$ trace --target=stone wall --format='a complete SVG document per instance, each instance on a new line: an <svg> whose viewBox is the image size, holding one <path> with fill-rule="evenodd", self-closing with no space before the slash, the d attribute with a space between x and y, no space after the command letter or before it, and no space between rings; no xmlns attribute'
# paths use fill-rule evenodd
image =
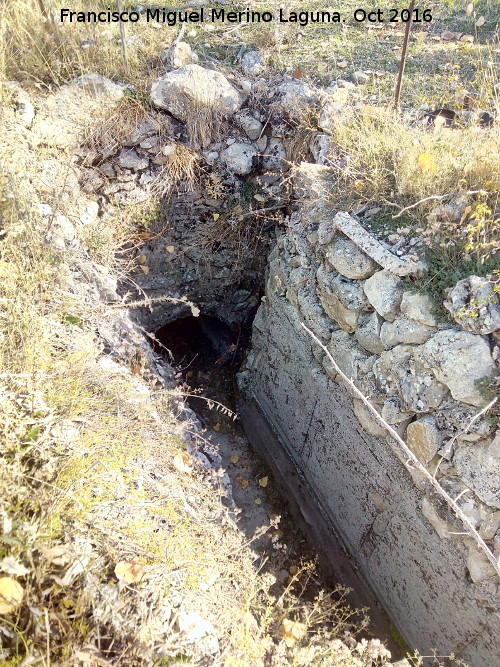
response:
<svg viewBox="0 0 500 667"><path fill-rule="evenodd" d="M494 332L500 312L496 295L490 291L468 324L463 301L458 304L457 289L453 290L447 305L455 321L438 321L427 296L407 290L401 276L419 268L404 257L397 258L347 216L327 209L314 198L288 219L286 230L278 239L270 257L265 295L254 322L252 349L239 379L247 430L254 443L259 439L254 410L277 438L316 501L318 521L323 527L331 524L359 570L406 641L427 656L435 648L439 654L454 653L474 666L494 664L498 658L497 634L500 618L499 582L494 569L464 533L464 527L416 470L408 470L387 434L336 373L322 350L300 326L303 321L327 347L335 360L407 442L410 448L453 498L461 494L459 504L498 558L500 551L500 436L482 416L465 432L470 421L486 403L474 381L494 373L498 350ZM460 281L458 291L473 293L474 281ZM303 508L306 524L314 523L309 504Z"/></svg>

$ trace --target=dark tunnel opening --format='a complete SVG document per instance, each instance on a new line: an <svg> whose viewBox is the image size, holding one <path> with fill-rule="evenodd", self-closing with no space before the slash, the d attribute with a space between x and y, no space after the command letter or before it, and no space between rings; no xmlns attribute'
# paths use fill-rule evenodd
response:
<svg viewBox="0 0 500 667"><path fill-rule="evenodd" d="M235 425L232 414L227 414L218 404L222 405L232 413L236 413L235 376L242 362L245 349L248 345L250 337L250 327L230 326L216 317L202 314L198 317L188 316L172 321L156 331L153 346L155 352L162 355L175 369L177 379L182 382L188 403L206 426L231 427L234 431Z"/></svg>

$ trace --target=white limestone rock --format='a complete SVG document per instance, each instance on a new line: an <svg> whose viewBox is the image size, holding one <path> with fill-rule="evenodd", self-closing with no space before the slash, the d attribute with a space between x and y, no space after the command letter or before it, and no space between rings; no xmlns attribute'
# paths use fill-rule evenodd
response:
<svg viewBox="0 0 500 667"><path fill-rule="evenodd" d="M160 77L152 83L150 97L152 102L157 108L165 109L178 119L184 122L204 109L227 116L234 114L243 104L245 100L244 96L230 84L224 75L219 72L207 69L195 64L190 64L168 73Z"/></svg>
<svg viewBox="0 0 500 667"><path fill-rule="evenodd" d="M353 333L356 329L359 314L368 304L366 297L360 285L345 278L339 275L332 275L325 267L320 267L317 272L317 292L321 303L327 315L339 325L342 330Z"/></svg>
<svg viewBox="0 0 500 667"><path fill-rule="evenodd" d="M365 281L364 288L365 293L370 303L377 312L385 319L390 322L394 321L398 313L401 302L403 292L401 279L391 273L384 271L378 271Z"/></svg>
<svg viewBox="0 0 500 667"><path fill-rule="evenodd" d="M486 402L476 386L476 381L492 374L495 368L488 344L484 338L467 332L449 329L438 332L428 341L417 349L416 357L423 367L430 370L438 380L447 386L455 399L478 407L484 406Z"/></svg>
<svg viewBox="0 0 500 667"><path fill-rule="evenodd" d="M285 146L281 140L277 138L272 138L269 143L266 149L263 164L264 168L270 170L279 170L284 169L287 167Z"/></svg>
<svg viewBox="0 0 500 667"><path fill-rule="evenodd" d="M346 238L337 238L327 248L325 254L328 261L338 272L347 278L352 279L360 279L367 278L373 275L379 266L367 255L358 248L354 242Z"/></svg>
<svg viewBox="0 0 500 667"><path fill-rule="evenodd" d="M257 153L255 146L251 144L240 142L235 142L220 153L220 159L229 171L235 174L241 175L245 175L251 172L253 167L253 159Z"/></svg>
<svg viewBox="0 0 500 667"><path fill-rule="evenodd" d="M45 98L40 104L32 126L33 134L40 143L60 148L75 148L83 141L85 130L94 125L120 102L126 91L131 89L130 85L118 84L98 74L90 73L79 77L68 84L62 86L53 94Z"/></svg>
<svg viewBox="0 0 500 667"><path fill-rule="evenodd" d="M398 345L390 350L383 352L375 363L373 368L378 386L388 397L399 396L402 410L407 412L422 413L429 412L439 406L448 393L447 387L437 380L435 376L430 370L426 370L416 358L416 351L423 348L407 345Z"/></svg>
<svg viewBox="0 0 500 667"><path fill-rule="evenodd" d="M458 445L453 458L453 463L458 473L466 484L470 487L483 502L492 507L500 508L500 434L499 432L491 443L481 441L474 443L463 441L458 441Z"/></svg>
<svg viewBox="0 0 500 667"><path fill-rule="evenodd" d="M130 169L134 171L145 170L149 165L149 160L146 158L140 157L135 150L131 149L124 149L120 154L118 158L118 162L119 166L126 169Z"/></svg>
<svg viewBox="0 0 500 667"><path fill-rule="evenodd" d="M358 342L369 352L373 354L379 355L386 349L380 337L381 326L383 321L376 311L371 314L366 316L359 324L354 334Z"/></svg>
<svg viewBox="0 0 500 667"><path fill-rule="evenodd" d="M452 289L448 290L448 297L443 304L457 323L465 330L477 334L488 334L500 329L500 301L499 294L494 289L495 283L484 277L470 276L469 278L461 280Z"/></svg>
<svg viewBox="0 0 500 667"><path fill-rule="evenodd" d="M406 441L410 449L421 463L426 464L432 460L441 446L442 440L441 435L435 421L432 417L427 416L410 423L406 432Z"/></svg>
<svg viewBox="0 0 500 667"><path fill-rule="evenodd" d="M185 42L181 41L166 49L162 56L162 59L167 66L178 68L191 64L193 61L193 53L190 45Z"/></svg>
<svg viewBox="0 0 500 667"><path fill-rule="evenodd" d="M263 67L262 60L258 52L253 50L245 52L241 59L241 66L244 72L248 76L258 76L262 71Z"/></svg>
<svg viewBox="0 0 500 667"><path fill-rule="evenodd" d="M392 322L384 322L381 327L380 334L380 338L386 350L401 343L406 344L424 344L431 336L435 332L435 328L432 328L405 317L398 317Z"/></svg>
<svg viewBox="0 0 500 667"><path fill-rule="evenodd" d="M428 326L437 326L437 319L433 312L433 304L429 296L425 294L421 294L407 291L404 291L401 302L400 309L403 314L415 321Z"/></svg>
<svg viewBox="0 0 500 667"><path fill-rule="evenodd" d="M237 113L234 119L239 126L246 134L252 141L259 138L263 128L263 126L261 122L249 114L247 113Z"/></svg>

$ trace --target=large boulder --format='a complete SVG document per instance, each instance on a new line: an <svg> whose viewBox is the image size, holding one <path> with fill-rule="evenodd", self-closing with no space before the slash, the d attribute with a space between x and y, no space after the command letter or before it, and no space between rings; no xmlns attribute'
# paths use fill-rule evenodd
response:
<svg viewBox="0 0 500 667"><path fill-rule="evenodd" d="M448 291L448 298L443 305L450 312L452 317L463 329L476 334L488 334L500 328L500 301L499 294L494 288L498 284L484 277L472 276L459 281L454 288Z"/></svg>
<svg viewBox="0 0 500 667"><path fill-rule="evenodd" d="M243 95L231 85L224 75L219 72L207 69L195 64L190 64L163 75L152 83L150 96L151 100L156 107L166 110L184 123L198 113L206 110L228 116L236 112L243 104L245 99Z"/></svg>
<svg viewBox="0 0 500 667"><path fill-rule="evenodd" d="M454 399L482 408L486 402L476 386L476 381L492 374L495 368L488 343L482 337L467 332L448 329L438 332L428 341L417 349L415 356L422 366L432 371L436 378L448 387Z"/></svg>

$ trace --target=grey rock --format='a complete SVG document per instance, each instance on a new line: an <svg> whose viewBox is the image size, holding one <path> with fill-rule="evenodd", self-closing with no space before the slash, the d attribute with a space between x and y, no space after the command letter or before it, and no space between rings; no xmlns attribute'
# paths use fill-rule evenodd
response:
<svg viewBox="0 0 500 667"><path fill-rule="evenodd" d="M359 314L368 304L362 289L359 285L339 275L333 275L323 267L320 267L317 272L317 290L320 301L327 315L339 325L342 330L349 332L354 332L356 328Z"/></svg>
<svg viewBox="0 0 500 667"><path fill-rule="evenodd" d="M400 424L410 419L414 416L413 412L402 411L399 397L395 396L383 402L382 410L381 413L386 422L392 425L396 424Z"/></svg>
<svg viewBox="0 0 500 667"><path fill-rule="evenodd" d="M477 584L491 577L497 576L495 570L483 552L478 550L476 547L470 546L469 549L469 554L467 558L467 566L471 578L474 583Z"/></svg>
<svg viewBox="0 0 500 667"><path fill-rule="evenodd" d="M484 540L489 540L493 539L500 528L500 511L499 511L489 513L482 523L479 532L481 536Z"/></svg>
<svg viewBox="0 0 500 667"><path fill-rule="evenodd" d="M257 140L261 134L263 126L261 122L252 116L248 114L241 113L235 115L235 120L236 122L251 140Z"/></svg>
<svg viewBox="0 0 500 667"><path fill-rule="evenodd" d="M490 352L488 343L481 337L468 332L452 330L444 330L436 333L432 338L419 348L416 357L424 368L430 369L437 379L448 387L453 397L457 400L479 407L485 406L485 400L475 385L475 381L491 375L495 368Z"/></svg>
<svg viewBox="0 0 500 667"><path fill-rule="evenodd" d="M437 380L433 373L422 366L415 357L415 352L422 348L405 345L399 345L388 351L383 352L375 363L373 368L378 385L389 397L397 395L401 402L402 410L417 413L429 412L439 406L448 393L446 386Z"/></svg>
<svg viewBox="0 0 500 667"><path fill-rule="evenodd" d="M432 328L405 317L398 317L392 322L384 322L381 327L380 338L386 350L401 343L406 344L424 344L431 336L435 332L435 328Z"/></svg>
<svg viewBox="0 0 500 667"><path fill-rule="evenodd" d="M500 303L499 294L493 289L496 283L484 277L471 276L458 282L455 287L448 291L448 296L443 305L451 314L453 318L463 329L476 334L488 334L500 328Z"/></svg>
<svg viewBox="0 0 500 667"><path fill-rule="evenodd" d="M127 169L131 169L135 171L143 170L147 168L149 164L149 160L146 158L142 158L137 154L135 150L131 149L124 149L120 154L118 158L118 163L120 167Z"/></svg>
<svg viewBox="0 0 500 667"><path fill-rule="evenodd" d="M188 43L181 41L166 49L162 56L162 59L166 65L176 68L182 67L192 63L193 61L193 55L191 47Z"/></svg>
<svg viewBox="0 0 500 667"><path fill-rule="evenodd" d="M379 266L367 255L358 248L354 242L346 238L337 238L327 248L325 254L327 259L334 268L345 277L352 279L360 279L367 278L373 275Z"/></svg>
<svg viewBox="0 0 500 667"><path fill-rule="evenodd" d="M78 89L91 96L99 98L106 98L115 102L119 102L127 90L131 90L132 86L125 84L116 83L105 77L96 73L89 73L78 77L68 84L69 87Z"/></svg>
<svg viewBox="0 0 500 667"><path fill-rule="evenodd" d="M258 52L254 51L248 51L244 53L241 59L241 65L244 72L247 76L255 76L259 75L262 71L263 67L262 60Z"/></svg>
<svg viewBox="0 0 500 667"><path fill-rule="evenodd" d="M453 458L455 468L464 481L476 494L481 500L491 507L500 508L500 432L491 442L483 444L481 442L473 443L458 440L458 446Z"/></svg>
<svg viewBox="0 0 500 667"><path fill-rule="evenodd" d="M408 446L422 464L427 464L432 460L441 446L442 440L439 430L433 417L427 416L410 423L406 432L406 441Z"/></svg>
<svg viewBox="0 0 500 667"><path fill-rule="evenodd" d="M353 336L346 332L341 330L332 332L330 341L327 347L333 358L339 367L348 378L354 379L358 379L365 375L367 370L364 364L368 360L373 358L368 356L366 352L359 346ZM331 362L325 357L324 364L326 372L335 380L338 373L332 368Z"/></svg>
<svg viewBox="0 0 500 667"><path fill-rule="evenodd" d="M245 143L235 142L220 153L220 158L223 163L230 172L240 175L245 175L251 172L253 167L253 159L257 153L254 145Z"/></svg>
<svg viewBox="0 0 500 667"><path fill-rule="evenodd" d="M203 110L209 110L214 113L230 116L238 110L244 102L244 96L236 90L220 72L209 70L195 64L191 64L159 77L152 85L150 95L152 103L159 108L166 109L175 117L185 122Z"/></svg>
<svg viewBox="0 0 500 667"><path fill-rule="evenodd" d="M477 413L477 409L471 406L451 400L442 405L439 410L434 413L438 427L445 434L451 438L460 434L460 440L475 441L483 439L489 435L493 428L492 424L483 418L473 420Z"/></svg>
<svg viewBox="0 0 500 667"><path fill-rule="evenodd" d="M109 274L109 270L104 266L93 264L92 279L96 286L100 296L105 302L111 302L118 301L120 298L117 292L117 279Z"/></svg>
<svg viewBox="0 0 500 667"><path fill-rule="evenodd" d="M86 74L63 86L55 93L45 98L39 105L38 111L33 123L32 130L38 141L47 145L63 148L75 148L82 143L86 129L95 125L98 119L117 106L127 90L131 90L131 86L116 83L98 74Z"/></svg>
<svg viewBox="0 0 500 667"><path fill-rule="evenodd" d="M355 336L358 341L365 349L373 354L379 355L386 349L380 337L381 326L383 321L376 311L364 318L355 331Z"/></svg>
<svg viewBox="0 0 500 667"><path fill-rule="evenodd" d="M287 168L286 157L286 150L282 141L276 138L272 138L267 146L263 162L264 169L275 170L279 170Z"/></svg>
<svg viewBox="0 0 500 667"><path fill-rule="evenodd" d="M351 75L352 79L355 84L364 84L368 82L370 77L369 76L369 75L361 71L356 71Z"/></svg>
<svg viewBox="0 0 500 667"><path fill-rule="evenodd" d="M383 318L391 322L395 320L399 310L403 292L401 279L394 275L386 271L379 271L366 280L364 287L365 294L373 307Z"/></svg>
<svg viewBox="0 0 500 667"><path fill-rule="evenodd" d="M160 131L161 128L159 123L154 118L147 118L137 126L125 139L123 143L126 146L134 146L136 145Z"/></svg>
<svg viewBox="0 0 500 667"><path fill-rule="evenodd" d="M433 305L432 301L428 295L404 291L400 306L401 312L411 319L428 326L437 326L437 320L433 312Z"/></svg>
<svg viewBox="0 0 500 667"><path fill-rule="evenodd" d="M283 83L277 87L277 93L281 95L280 104L285 111L292 116L296 115L306 108L314 104L318 98L317 92L307 82L296 80Z"/></svg>

